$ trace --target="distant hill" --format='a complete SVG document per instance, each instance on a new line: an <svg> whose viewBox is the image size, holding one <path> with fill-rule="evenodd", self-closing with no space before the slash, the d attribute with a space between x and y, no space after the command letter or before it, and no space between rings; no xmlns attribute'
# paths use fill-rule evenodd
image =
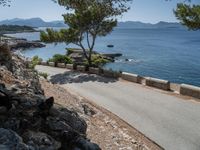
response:
<svg viewBox="0 0 200 150"><path fill-rule="evenodd" d="M14 19L8 20L6 20L0 21L0 25L6 24L7 25L18 25L23 26L40 27L66 27L66 24L65 26L64 21L58 21L46 22L40 18L23 19L15 18ZM164 22L162 21L156 24L146 23L141 22L137 21L129 21L125 22L120 22L118 23L118 27L123 28L137 28L135 29L144 28L183 28L183 26L182 25L178 23Z"/></svg>
<svg viewBox="0 0 200 150"><path fill-rule="evenodd" d="M123 28L134 28L138 29L142 28L140 29L145 28L184 28L180 23L166 22L164 22L162 21L155 24L148 23L144 23L137 21L128 21L126 22L120 22L118 23L118 27Z"/></svg>
<svg viewBox="0 0 200 150"><path fill-rule="evenodd" d="M34 32L37 31L33 28L29 26L25 26L11 25L0 25L0 35L5 34L13 33L22 32Z"/></svg>
<svg viewBox="0 0 200 150"><path fill-rule="evenodd" d="M40 18L23 19L18 18L15 18L13 19L0 21L0 25L17 25L24 26L39 27L65 27L65 25L63 21L58 21L46 22Z"/></svg>

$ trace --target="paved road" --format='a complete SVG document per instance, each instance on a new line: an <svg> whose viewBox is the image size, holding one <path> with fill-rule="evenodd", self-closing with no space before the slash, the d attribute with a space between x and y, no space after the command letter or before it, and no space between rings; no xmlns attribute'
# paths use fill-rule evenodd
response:
<svg viewBox="0 0 200 150"><path fill-rule="evenodd" d="M161 91L145 87L141 85L128 82L124 81L118 81L113 79L109 79L101 77L94 75L89 75L81 73L75 73L65 69L54 68L41 66L37 66L37 69L42 72L46 72L51 76L51 80L53 83L57 83L66 88L84 97L109 110L117 115L123 119L150 138L163 147L168 150L200 150L200 103L193 101L188 101L178 97L167 94Z"/></svg>

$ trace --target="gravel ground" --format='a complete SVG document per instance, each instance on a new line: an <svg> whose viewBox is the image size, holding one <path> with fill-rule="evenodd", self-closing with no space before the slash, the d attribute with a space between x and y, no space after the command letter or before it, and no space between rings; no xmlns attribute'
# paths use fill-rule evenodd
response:
<svg viewBox="0 0 200 150"><path fill-rule="evenodd" d="M58 105L66 106L66 107L76 111L80 114L79 115L85 119L88 125L87 133L89 138L94 142L100 145L103 150L158 150L162 149L156 144L152 141L146 137L134 128L113 114L103 108L98 106L82 97L70 92L63 88L58 85L54 85L50 83L45 80L41 80L41 83L47 97L54 96L55 100Z"/></svg>

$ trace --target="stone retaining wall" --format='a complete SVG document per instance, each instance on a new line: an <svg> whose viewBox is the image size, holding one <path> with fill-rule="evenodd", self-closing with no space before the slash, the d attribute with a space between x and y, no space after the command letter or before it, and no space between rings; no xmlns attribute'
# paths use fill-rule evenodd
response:
<svg viewBox="0 0 200 150"><path fill-rule="evenodd" d="M77 65L76 70L78 71L85 72L86 71L86 67L85 66Z"/></svg>
<svg viewBox="0 0 200 150"><path fill-rule="evenodd" d="M122 79L132 82L139 83L139 75L129 73L125 72L121 72L123 73L121 75Z"/></svg>
<svg viewBox="0 0 200 150"><path fill-rule="evenodd" d="M57 63L57 67L61 68L65 68L66 66L66 64L64 63Z"/></svg>
<svg viewBox="0 0 200 150"><path fill-rule="evenodd" d="M55 67L55 62L49 62L49 64L48 62L49 66Z"/></svg>
<svg viewBox="0 0 200 150"><path fill-rule="evenodd" d="M170 82L168 81L159 79L147 77L146 80L146 85L149 86L154 87L159 89L168 90L166 91L170 90Z"/></svg>
<svg viewBox="0 0 200 150"><path fill-rule="evenodd" d="M89 67L89 73L94 74L99 74L100 73L100 69L99 68Z"/></svg>
<svg viewBox="0 0 200 150"><path fill-rule="evenodd" d="M180 94L193 97L200 99L200 87L198 87L190 85L185 84L181 84L180 89Z"/></svg>
<svg viewBox="0 0 200 150"><path fill-rule="evenodd" d="M114 78L119 78L120 77L120 73L118 72L117 72L110 70L103 69L102 74L103 75L107 77Z"/></svg>
<svg viewBox="0 0 200 150"><path fill-rule="evenodd" d="M125 72L120 73L120 72L98 68L89 67L88 73L95 74L103 75L104 76L114 78L118 78L120 77L125 80L136 83L145 85L168 91L172 91L180 94L183 95L189 96L200 99L200 87L193 86L191 85L170 83L169 81L159 79L148 77L143 77L136 74L133 74ZM69 64L59 63L58 62L57 67L70 69L71 70L75 70L79 71L86 72L86 67L84 66L77 65L79 66L77 66L73 64ZM55 67L55 63L51 62L47 63L48 62L42 62L39 64L47 66L46 65Z"/></svg>
<svg viewBox="0 0 200 150"><path fill-rule="evenodd" d="M73 64L66 64L66 68L69 69L74 70L75 69L75 65Z"/></svg>

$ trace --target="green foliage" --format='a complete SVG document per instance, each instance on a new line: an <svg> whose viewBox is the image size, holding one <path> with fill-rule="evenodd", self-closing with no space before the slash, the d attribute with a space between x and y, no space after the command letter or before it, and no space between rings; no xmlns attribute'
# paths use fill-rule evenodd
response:
<svg viewBox="0 0 200 150"><path fill-rule="evenodd" d="M33 28L29 26L25 26L11 25L0 25L0 33L14 32L18 32L31 31L35 31L34 28Z"/></svg>
<svg viewBox="0 0 200 150"><path fill-rule="evenodd" d="M105 36L112 32L113 28L117 25L117 21L116 17L121 15L129 9L127 5L128 2L133 1L131 0L94 0L58 0L58 3L62 6L66 7L69 13L63 15L65 23L70 27L59 31L54 31L53 29L49 29L45 32L41 32L41 40L44 42L64 42L67 44L71 43L75 44L80 47L83 51L84 55L87 60L89 65L91 65L92 55L97 36ZM87 43L87 47L83 43L84 39Z"/></svg>
<svg viewBox="0 0 200 150"><path fill-rule="evenodd" d="M93 54L92 57L91 61L91 65L90 66L96 67L100 67L106 64L107 63L111 62L107 59L98 54ZM87 61L86 60L85 64L87 67L89 65Z"/></svg>
<svg viewBox="0 0 200 150"><path fill-rule="evenodd" d="M74 63L72 61L68 56L59 54L55 54L52 59L51 57L48 61L49 62L62 63L69 64Z"/></svg>
<svg viewBox="0 0 200 150"><path fill-rule="evenodd" d="M10 3L12 1L10 0L0 0L0 5L7 6L11 6L7 4Z"/></svg>
<svg viewBox="0 0 200 150"><path fill-rule="evenodd" d="M68 56L74 52L74 48L66 48L67 52L67 56Z"/></svg>
<svg viewBox="0 0 200 150"><path fill-rule="evenodd" d="M34 56L32 59L30 65L29 63L29 68L30 68L34 69L36 65L37 65L42 62L42 59L37 56Z"/></svg>
<svg viewBox="0 0 200 150"><path fill-rule="evenodd" d="M177 18L178 19L180 20L182 24L186 26L190 29L195 30L199 30L200 28L200 5L192 5L192 6L185 4L180 3L180 4L177 5L177 9L174 12Z"/></svg>
<svg viewBox="0 0 200 150"><path fill-rule="evenodd" d="M47 79L48 78L48 74L47 73L39 72L38 75L44 77L44 79Z"/></svg>

